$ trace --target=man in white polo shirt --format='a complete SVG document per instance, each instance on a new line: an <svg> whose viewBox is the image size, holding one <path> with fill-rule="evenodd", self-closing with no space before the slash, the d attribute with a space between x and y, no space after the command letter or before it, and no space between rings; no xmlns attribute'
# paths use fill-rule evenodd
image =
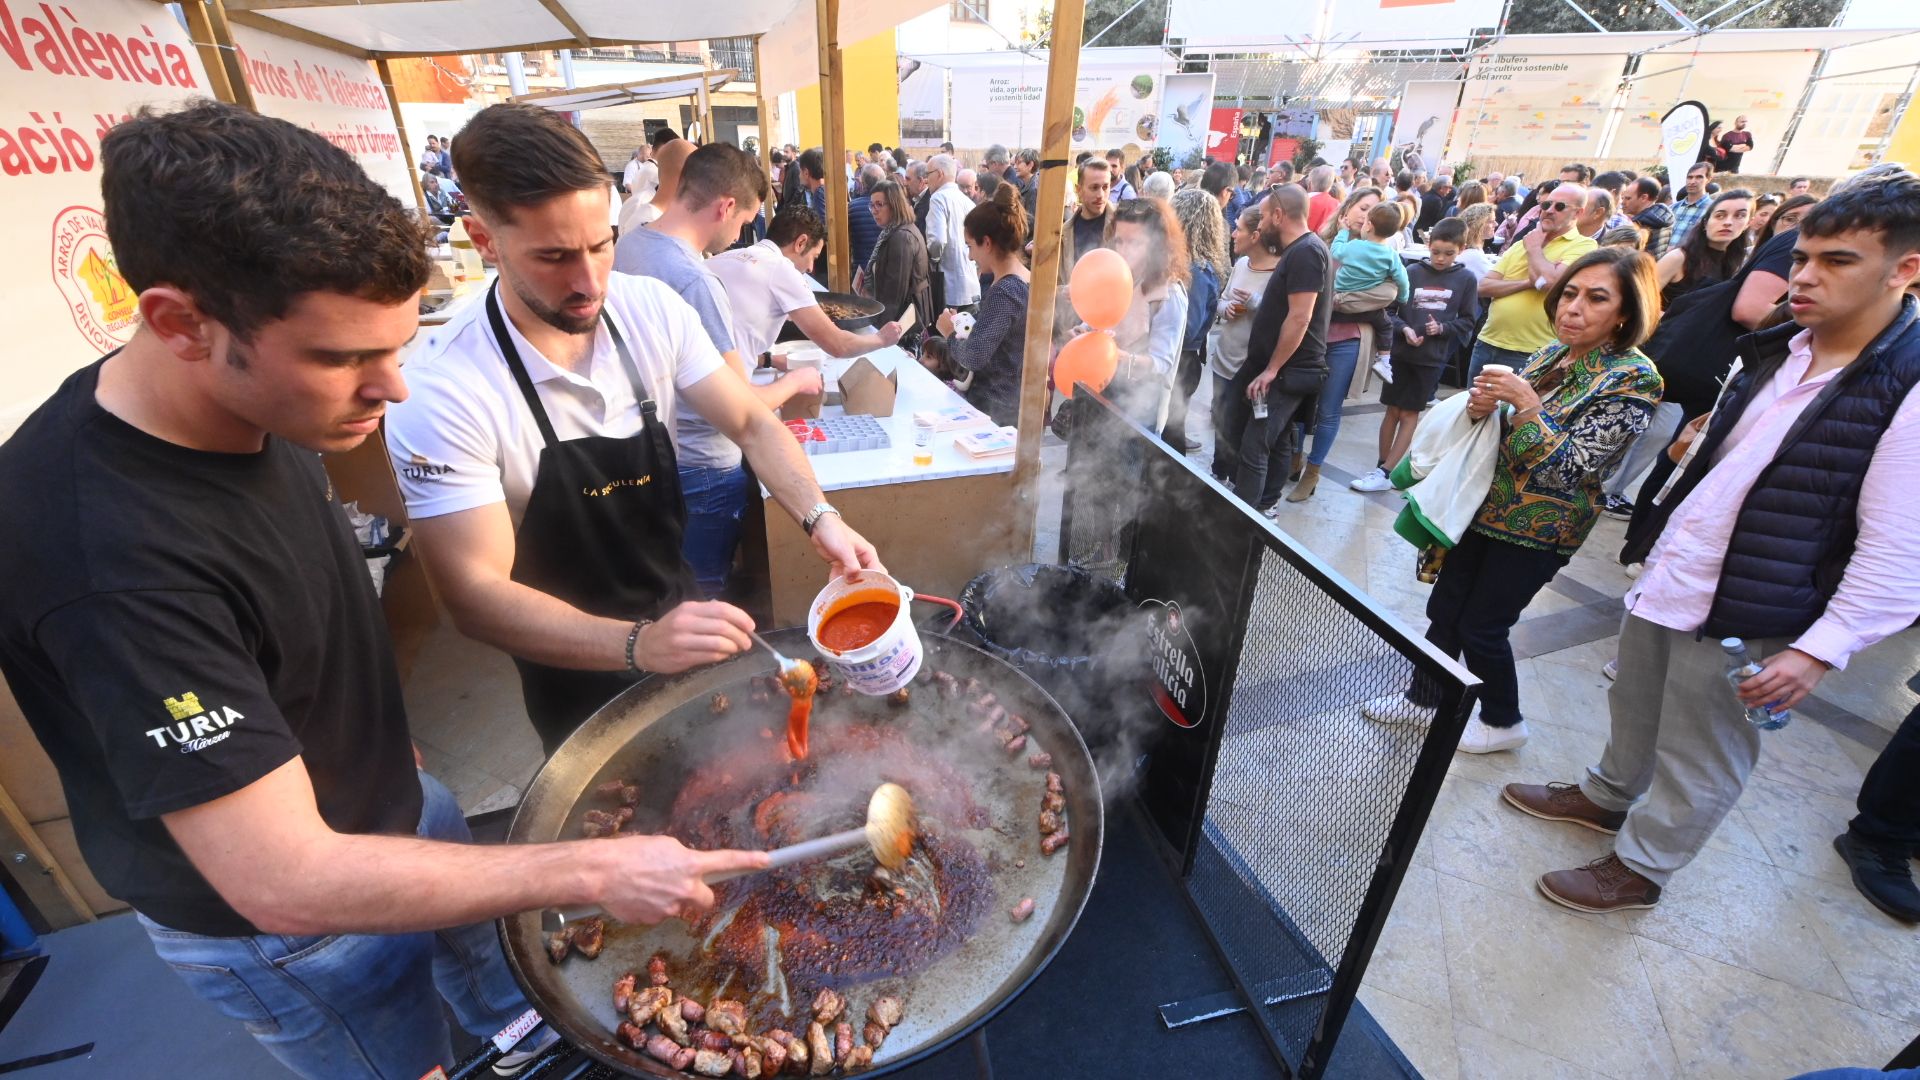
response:
<svg viewBox="0 0 1920 1080"><path fill-rule="evenodd" d="M766 239L748 247L726 251L709 260L707 268L720 285L731 310L734 343L750 364L772 347L785 323L790 320L812 343L836 358L852 357L898 343L903 331L898 321L882 325L874 335L844 330L827 316L805 272L825 245L825 223L810 209L801 205L782 208L771 223Z"/></svg>
<svg viewBox="0 0 1920 1080"><path fill-rule="evenodd" d="M875 550L825 503L805 457L786 429L722 360L690 306L657 281L612 273L613 246L602 167L586 137L556 114L533 106L505 104L482 109L455 139L456 165L473 211L469 225L477 248L500 271L497 285L415 346L405 370L413 395L388 412L387 442L432 583L461 631L515 656L530 717L550 753L594 710L649 671L671 674L749 649L751 618L728 604L690 600L696 588L680 549L685 517L670 429L681 406L694 407L740 447L776 500L800 522L835 573L879 564Z"/></svg>

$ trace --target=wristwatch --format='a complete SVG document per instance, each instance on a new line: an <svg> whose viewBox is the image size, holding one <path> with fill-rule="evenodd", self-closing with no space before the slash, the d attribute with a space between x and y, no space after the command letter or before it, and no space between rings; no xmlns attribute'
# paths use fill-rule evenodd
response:
<svg viewBox="0 0 1920 1080"><path fill-rule="evenodd" d="M840 512L830 504L822 502L813 505L804 516L801 522L802 528L806 535L811 536L821 518L828 514L840 516Z"/></svg>

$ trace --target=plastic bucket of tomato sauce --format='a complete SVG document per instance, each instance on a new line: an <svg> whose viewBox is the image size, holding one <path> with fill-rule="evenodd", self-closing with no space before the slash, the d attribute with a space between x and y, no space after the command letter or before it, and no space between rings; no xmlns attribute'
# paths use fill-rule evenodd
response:
<svg viewBox="0 0 1920 1080"><path fill-rule="evenodd" d="M909 611L913 592L882 571L860 570L830 582L814 599L808 615L808 636L838 678L863 695L884 696L905 687L916 676L923 659L923 648Z"/></svg>

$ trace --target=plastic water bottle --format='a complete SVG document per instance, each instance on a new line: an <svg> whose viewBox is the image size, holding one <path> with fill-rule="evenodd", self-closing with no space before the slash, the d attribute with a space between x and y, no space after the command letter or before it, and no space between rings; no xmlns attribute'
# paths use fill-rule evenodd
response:
<svg viewBox="0 0 1920 1080"><path fill-rule="evenodd" d="M1744 641L1736 636L1721 640L1721 646L1728 657L1726 677L1737 696L1741 682L1761 672L1761 666L1751 659ZM1753 726L1761 730L1776 730L1787 725L1791 719L1791 712L1783 707L1775 708L1776 702L1763 705L1745 707L1746 717Z"/></svg>

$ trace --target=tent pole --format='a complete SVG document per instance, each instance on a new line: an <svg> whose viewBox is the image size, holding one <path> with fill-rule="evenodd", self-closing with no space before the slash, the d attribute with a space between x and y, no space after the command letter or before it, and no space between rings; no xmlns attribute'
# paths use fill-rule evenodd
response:
<svg viewBox="0 0 1920 1080"><path fill-rule="evenodd" d="M850 292L851 267L847 212L849 205L848 183L844 167L845 140L843 59L838 38L839 0L816 0L817 34L819 57L823 142L823 165L827 195L829 290Z"/></svg>
<svg viewBox="0 0 1920 1080"><path fill-rule="evenodd" d="M196 38L201 38L199 21L204 20L206 45L200 47L203 63L217 92L223 80L229 93L220 99L251 111L258 111L253 92L245 78L222 0L195 0L185 6L190 26ZM212 71L217 65L221 74L217 78ZM210 52L213 57L213 62L206 62Z"/></svg>
<svg viewBox="0 0 1920 1080"><path fill-rule="evenodd" d="M1073 106L1084 27L1084 0L1056 0L1053 12L1044 108L1041 162L1036 176L1039 187L1033 231L1032 283L1025 334L1023 371L1017 423L1018 435L1013 483L1016 506L1013 523L1015 551L1031 553L1036 525L1040 448L1045 429L1041 420L1049 393L1047 379L1062 257L1061 241L1065 225L1065 186L1068 173Z"/></svg>
<svg viewBox="0 0 1920 1080"><path fill-rule="evenodd" d="M757 122L759 129L759 144L758 151L762 169L768 178L772 191L777 192L779 187L778 178L774 176L771 158L771 148L772 120L765 91L761 51L762 34L752 37L752 57L754 73ZM766 205L766 214L769 227L774 215L774 206L771 198Z"/></svg>
<svg viewBox="0 0 1920 1080"><path fill-rule="evenodd" d="M210 15L205 0L189 0L181 5L188 24L189 32L202 61L213 96L219 101L230 104L236 104L234 92L228 78L222 50L212 30Z"/></svg>
<svg viewBox="0 0 1920 1080"><path fill-rule="evenodd" d="M388 101L405 162L418 209L424 214L427 209L421 178L411 156L411 146L392 77L388 60L383 57L374 60L377 73Z"/></svg>
<svg viewBox="0 0 1920 1080"><path fill-rule="evenodd" d="M711 70L711 59L709 58L707 71L702 71L696 94L696 105L701 125L703 144L710 144L717 141L712 118L712 113L707 82L708 74Z"/></svg>

